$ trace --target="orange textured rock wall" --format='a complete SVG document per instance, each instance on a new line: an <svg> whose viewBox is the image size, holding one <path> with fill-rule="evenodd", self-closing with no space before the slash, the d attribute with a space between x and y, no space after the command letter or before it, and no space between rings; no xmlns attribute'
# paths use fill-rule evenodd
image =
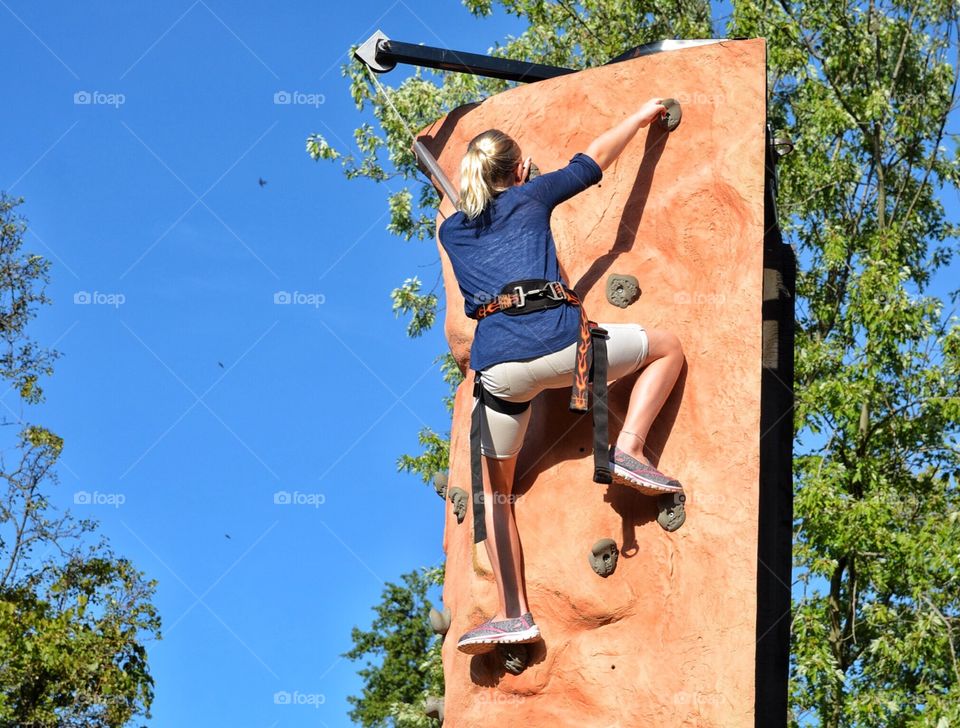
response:
<svg viewBox="0 0 960 728"><path fill-rule="evenodd" d="M494 654L471 657L456 651L456 638L496 611L497 591L483 544L473 545L470 512L459 526L448 502L444 538L447 566L443 599L454 617L442 652L446 680L445 725L454 728L494 725L632 727L753 726L755 653L765 98L765 45L761 38L663 52L513 89L440 119L421 136L455 186L459 161L470 138L490 126L513 135L544 173L555 169L650 97L676 97L684 108L681 126L669 136L654 126L641 131L600 183L557 208L552 223L560 260L593 320L631 322L673 330L683 342L687 364L650 437L663 469L683 482L688 496L686 525L670 534L656 524L656 502L621 486L592 483L591 418L568 412L569 389L546 392L534 400L532 418L518 462L515 511L522 544L528 599L544 639L532 646L530 666L518 677L504 672ZM469 445L472 375L457 392L452 428L449 486L470 490ZM466 370L475 322L463 316L463 300L442 249L446 298L445 334L459 363ZM611 272L637 276L643 295L624 310L606 302L606 279ZM593 543L613 537L622 551L615 574L605 579L593 573L586 558ZM610 387L610 438L615 441L626 407L632 376Z"/></svg>

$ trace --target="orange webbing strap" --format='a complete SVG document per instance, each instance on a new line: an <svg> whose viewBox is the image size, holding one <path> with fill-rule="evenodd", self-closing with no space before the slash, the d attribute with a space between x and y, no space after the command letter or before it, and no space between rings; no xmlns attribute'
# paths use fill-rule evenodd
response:
<svg viewBox="0 0 960 728"><path fill-rule="evenodd" d="M580 319L579 340L576 355L575 367L573 373L573 382L569 407L571 411L582 413L588 411L588 384L590 364L589 357L591 346L590 324L585 310L575 293L570 292L575 300L574 305L578 306L580 311Z"/></svg>

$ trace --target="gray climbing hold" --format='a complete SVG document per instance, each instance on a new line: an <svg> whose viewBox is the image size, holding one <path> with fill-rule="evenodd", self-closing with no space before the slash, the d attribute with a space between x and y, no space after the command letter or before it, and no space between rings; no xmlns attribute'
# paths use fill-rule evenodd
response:
<svg viewBox="0 0 960 728"><path fill-rule="evenodd" d="M453 510L456 516L458 524L462 523L466 515L468 499L468 494L462 489L458 487L454 487L449 492L449 499L453 505Z"/></svg>
<svg viewBox="0 0 960 728"><path fill-rule="evenodd" d="M519 675L524 671L529 663L529 653L528 644L524 643L512 644L503 643L497 645L496 649L499 657L506 671L514 675Z"/></svg>
<svg viewBox="0 0 960 728"><path fill-rule="evenodd" d="M588 561L595 572L602 577L607 577L615 571L619 554L618 547L613 539L606 538L599 541L594 544L588 557Z"/></svg>
<svg viewBox="0 0 960 728"><path fill-rule="evenodd" d="M435 633L444 635L448 632L451 622L451 612L448 606L444 606L442 612L432 608L429 613L429 618L432 628Z"/></svg>
<svg viewBox="0 0 960 728"><path fill-rule="evenodd" d="M606 296L608 301L614 305L621 308L625 308L635 302L641 294L639 283L636 277L631 275L611 274L607 280Z"/></svg>
<svg viewBox="0 0 960 728"><path fill-rule="evenodd" d="M662 105L666 107L666 115L659 118L660 126L670 132L674 131L681 121L682 113L680 104L676 99L670 98L662 99Z"/></svg>
<svg viewBox="0 0 960 728"><path fill-rule="evenodd" d="M442 723L444 719L444 697L428 696L425 701L424 710L427 717L438 719Z"/></svg>
<svg viewBox="0 0 960 728"><path fill-rule="evenodd" d="M675 493L673 494L665 494L658 497L658 506L659 512L657 518L658 523L667 531L671 532L675 531L681 527L685 520L685 505L686 496L682 493Z"/></svg>
<svg viewBox="0 0 960 728"><path fill-rule="evenodd" d="M433 479L434 487L438 495L445 500L446 498L446 492L448 480L448 472L440 471L435 474Z"/></svg>

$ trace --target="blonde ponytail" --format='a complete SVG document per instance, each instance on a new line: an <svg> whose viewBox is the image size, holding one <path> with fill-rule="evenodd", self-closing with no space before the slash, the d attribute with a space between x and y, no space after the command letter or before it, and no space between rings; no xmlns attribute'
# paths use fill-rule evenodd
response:
<svg viewBox="0 0 960 728"><path fill-rule="evenodd" d="M490 129L472 139L462 160L460 170L461 175L460 188L460 210L470 219L474 219L480 215L494 195L511 185L513 172L520 159L520 149L516 142L506 134L496 129Z"/></svg>

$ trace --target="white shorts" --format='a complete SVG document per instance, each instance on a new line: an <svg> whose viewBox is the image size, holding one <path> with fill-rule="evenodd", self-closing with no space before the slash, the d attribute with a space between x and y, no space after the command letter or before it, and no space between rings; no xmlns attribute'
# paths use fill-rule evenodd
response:
<svg viewBox="0 0 960 728"><path fill-rule="evenodd" d="M481 371L483 385L489 392L507 401L516 402L529 401L544 390L571 387L578 343L574 342L562 350L530 360L501 362ZM598 323L609 332L606 343L608 364L607 381L611 382L637 371L648 357L649 345L646 331L640 324L614 323ZM483 455L497 459L505 459L515 456L521 448L533 405L517 416L498 412L489 407L484 408L482 428L481 451Z"/></svg>

